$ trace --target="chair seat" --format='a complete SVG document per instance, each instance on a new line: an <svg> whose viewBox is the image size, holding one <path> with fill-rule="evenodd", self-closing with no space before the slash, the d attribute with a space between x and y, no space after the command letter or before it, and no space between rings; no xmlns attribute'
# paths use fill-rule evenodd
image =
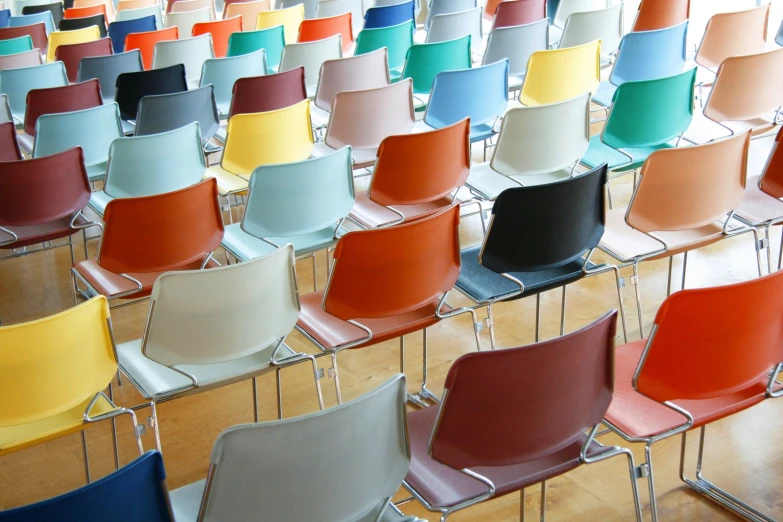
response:
<svg viewBox="0 0 783 522"><path fill-rule="evenodd" d="M549 24L549 45L553 47L557 48L560 41L563 33L563 29L553 24ZM554 14L550 15L554 17Z"/></svg>
<svg viewBox="0 0 783 522"><path fill-rule="evenodd" d="M612 104L614 94L618 87L608 81L601 81L597 90L592 96L592 101L595 103L604 107L610 107Z"/></svg>
<svg viewBox="0 0 783 522"><path fill-rule="evenodd" d="M632 381L647 340L638 340L617 348L615 354L615 386L613 398L605 419L629 436L644 438L659 434L683 424L687 421L684 416L665 406L636 392L632 386ZM766 388L766 378L749 388L720 398L697 400L684 400L674 401L675 404L685 409L695 417L694 429L747 408L764 400ZM688 350L685 345L682 350Z"/></svg>
<svg viewBox="0 0 783 522"><path fill-rule="evenodd" d="M414 108L416 112L425 111L431 94L429 91L424 93L413 93Z"/></svg>
<svg viewBox="0 0 783 522"><path fill-rule="evenodd" d="M214 137L217 140L224 144L225 144L227 135L227 122L221 122L221 123Z"/></svg>
<svg viewBox="0 0 783 522"><path fill-rule="evenodd" d="M718 139L724 138L731 135L731 131L722 125L708 118L700 111L695 110L693 117L692 122L683 136L683 139L694 144L703 144Z"/></svg>
<svg viewBox="0 0 783 522"><path fill-rule="evenodd" d="M518 75L510 74L508 80L509 91L513 91L521 89L524 82L525 74Z"/></svg>
<svg viewBox="0 0 783 522"><path fill-rule="evenodd" d="M375 202L370 199L367 191L356 194L355 203L348 217L359 223L364 227L370 229L396 222L400 220L399 215L386 207ZM436 201L411 205L394 205L395 209L402 213L406 222L427 216L451 205L452 197L445 197Z"/></svg>
<svg viewBox="0 0 783 522"><path fill-rule="evenodd" d="M84 423L83 416L93 396L90 397L66 411L39 421L14 426L0 427L0 456L15 451L80 430ZM90 411L91 416L95 417L115 410L106 399L100 397Z"/></svg>
<svg viewBox="0 0 783 522"><path fill-rule="evenodd" d="M141 339L117 345L117 353L120 367L144 397L148 400L168 395L178 394L191 389L203 391L215 385L224 385L243 380L260 374L269 369L271 357L277 342L272 343L259 351L251 355L223 363L192 365L180 365L179 368L196 377L199 387L194 387L191 380L182 374L148 358L141 351ZM288 347L283 344L276 359L280 359L294 355Z"/></svg>
<svg viewBox="0 0 783 522"><path fill-rule="evenodd" d="M239 260L245 262L273 252L278 248L242 230L239 222L225 227L225 232L221 245ZM336 244L335 233L342 235L348 231L344 229L337 230L337 224L312 233L286 237L269 237L268 240L278 245L293 244L297 256L303 255L330 247Z"/></svg>
<svg viewBox="0 0 783 522"><path fill-rule="evenodd" d="M359 340L366 337L366 333L361 329L324 311L322 305L324 290L300 296L301 306L301 313L296 327L315 340L327 350L346 343ZM439 299L435 299L421 308L411 312L387 318L377 319L369 319L357 318L356 321L370 329L374 333L371 340L355 347L365 347L398 337L405 334L418 331L438 323L439 319L435 316ZM443 312L450 310L449 306L443 305Z"/></svg>
<svg viewBox="0 0 783 522"><path fill-rule="evenodd" d="M40 243L70 236L80 231L70 227L72 216L67 216L58 220L41 224L26 226L12 226L0 225L16 234L18 239L13 243L4 245L0 248L5 249L11 249L20 248ZM85 218L79 215L74 224L76 226L82 226L91 222ZM0 231L0 243L12 238L4 232Z"/></svg>
<svg viewBox="0 0 783 522"><path fill-rule="evenodd" d="M535 175L525 175L510 177L493 170L488 162L472 165L466 184L472 192L482 198L490 201L496 199L504 190L521 186L531 186L544 184L569 178L571 174L570 168L550 173Z"/></svg>
<svg viewBox="0 0 783 522"><path fill-rule="evenodd" d="M205 178L216 178L218 186L218 191L221 196L225 196L230 194L244 191L248 189L248 181L240 176L230 173L218 165L209 166L205 174Z"/></svg>
<svg viewBox="0 0 783 522"><path fill-rule="evenodd" d="M135 124L130 122L126 120L121 120L121 128L124 135L130 135L134 134L135 130Z"/></svg>
<svg viewBox="0 0 783 522"><path fill-rule="evenodd" d="M373 166L375 164L377 152L377 148L362 149L354 148L352 150L352 156L354 161L353 168L354 170ZM310 157L321 157L331 154L337 150L324 143L325 142L315 143L315 144Z"/></svg>
<svg viewBox="0 0 783 522"><path fill-rule="evenodd" d="M306 94L308 98L308 99L313 100L316 94L317 89L317 85L306 85Z"/></svg>
<svg viewBox="0 0 783 522"><path fill-rule="evenodd" d="M402 67L397 67L399 68L390 69L390 82L393 83L399 82L402 76Z"/></svg>
<svg viewBox="0 0 783 522"><path fill-rule="evenodd" d="M93 164L85 165L89 181L91 182L103 180L106 174L108 166L108 158L107 160Z"/></svg>
<svg viewBox="0 0 783 522"><path fill-rule="evenodd" d="M317 107L314 103L311 106L311 124L313 129L318 129L323 128L327 126L330 118L330 112L325 110Z"/></svg>
<svg viewBox="0 0 783 522"><path fill-rule="evenodd" d="M17 133L17 139L18 143L22 151L29 155L33 152L35 141L35 136L24 133Z"/></svg>
<svg viewBox="0 0 783 522"><path fill-rule="evenodd" d="M216 105L220 119L227 119L229 114L230 106L230 101L226 102L216 102Z"/></svg>
<svg viewBox="0 0 783 522"><path fill-rule="evenodd" d="M206 480L201 480L176 489L170 492L170 501L173 515L176 522L196 522L197 520L200 507L206 483Z"/></svg>
<svg viewBox="0 0 783 522"><path fill-rule="evenodd" d="M105 211L105 209L109 202L115 199L103 190L92 191L88 204L92 210L94 210L98 215L103 216Z"/></svg>
<svg viewBox="0 0 783 522"><path fill-rule="evenodd" d="M674 147L668 143L659 146L651 147L623 149L623 152L632 157L634 161L629 161L629 158L618 150L607 145L601 140L600 136L591 136L590 143L587 151L581 162L591 168L594 168L606 162L610 170L621 172L632 170L641 167L648 156L657 150Z"/></svg>
<svg viewBox="0 0 783 522"><path fill-rule="evenodd" d="M759 175L747 179L745 192L741 203L735 214L739 218L753 226L758 226L765 223L777 221L783 219L783 201L780 200L762 191L758 186Z"/></svg>
<svg viewBox="0 0 783 522"><path fill-rule="evenodd" d="M439 507L453 506L487 492L488 488L483 483L432 459L428 454L429 440L436 422L439 406L434 406L411 412L407 417L411 459L410 466L405 481L405 485L416 492L432 506ZM577 440L557 452L532 461L510 466L480 467L471 468L477 473L490 479L496 487L495 498L541 482L565 473L579 466L581 448L586 439L586 435L581 435ZM593 456L608 450L597 443L593 442L588 451L588 455Z"/></svg>
<svg viewBox="0 0 783 522"><path fill-rule="evenodd" d="M518 291L520 287L515 283L479 264L478 255L482 246L476 246L462 250L461 255L461 272L455 286L463 293L475 301L481 303L489 301L506 294ZM533 272L517 272L510 274L522 282L525 288L522 294L511 299L518 299L572 283L584 277L582 269L583 261L578 260L557 268ZM587 269L594 268L599 265L588 262Z"/></svg>

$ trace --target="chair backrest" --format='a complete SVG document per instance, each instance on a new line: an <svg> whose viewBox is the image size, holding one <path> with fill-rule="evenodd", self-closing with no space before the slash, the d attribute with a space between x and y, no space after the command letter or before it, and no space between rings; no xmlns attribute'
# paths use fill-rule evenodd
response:
<svg viewBox="0 0 783 522"><path fill-rule="evenodd" d="M404 65L408 50L413 44L414 40L413 35L415 31L415 25L413 21L408 21L398 25L375 29L363 29L358 35L356 40L355 55L359 55L369 53L383 48L387 48L388 58L388 65L390 69L401 69Z"/></svg>
<svg viewBox="0 0 783 522"><path fill-rule="evenodd" d="M178 40L179 36L177 27L173 27L155 31L131 33L126 36L124 50L127 51L135 49L140 49L145 70L150 70L153 66L154 51L156 44L163 41Z"/></svg>
<svg viewBox="0 0 783 522"><path fill-rule="evenodd" d="M131 120L136 120L138 102L146 95L166 94L187 91L187 84L185 74L185 67L182 63L168 67L146 71L123 73L117 76L115 99L119 105L122 119Z"/></svg>
<svg viewBox="0 0 783 522"><path fill-rule="evenodd" d="M350 13L351 17L351 26L353 35L358 35L362 29L364 24L364 12L362 0L322 0L317 3L317 16L312 18L325 18L337 16L346 13Z"/></svg>
<svg viewBox="0 0 783 522"><path fill-rule="evenodd" d="M297 4L292 7L264 12L260 12L257 17L256 24L256 29L267 29L282 25L284 29L285 44L296 43L300 25L304 18L304 4Z"/></svg>
<svg viewBox="0 0 783 522"><path fill-rule="evenodd" d="M783 103L783 71L771 67L783 67L783 47L765 53L727 58L720 66L714 84L704 108L704 115L715 121L745 120L765 116L776 111ZM761 77L764 82L758 82Z"/></svg>
<svg viewBox="0 0 783 522"><path fill-rule="evenodd" d="M783 147L780 147L780 143L783 142L783 127L777 134L774 141L773 146L759 181L759 188L766 193L778 199L783 197Z"/></svg>
<svg viewBox="0 0 783 522"><path fill-rule="evenodd" d="M372 7L366 10L364 17L364 29L369 29L393 26L412 20L415 21L415 1L410 1L386 6Z"/></svg>
<svg viewBox="0 0 783 522"><path fill-rule="evenodd" d="M146 96L140 99L134 135L141 136L171 131L184 127L193 122L198 122L202 142L206 142L216 134L220 125L218 110L216 104L213 86L208 84L202 87L177 93Z"/></svg>
<svg viewBox="0 0 783 522"><path fill-rule="evenodd" d="M429 31L433 17L445 14L450 14L473 9L477 7L477 3L476 0L432 0L428 2L428 9L424 24L425 30Z"/></svg>
<svg viewBox="0 0 783 522"><path fill-rule="evenodd" d="M139 50L132 51L106 56L83 58L80 62L77 77L77 81L85 81L92 78L97 78L100 82L102 94L105 100L113 100L115 95L117 77L121 74L126 73L133 73L143 71L143 66L141 58L141 54Z"/></svg>
<svg viewBox="0 0 783 522"><path fill-rule="evenodd" d="M255 29L258 13L271 10L271 0L255 0L249 1L234 2L226 5L225 4L223 18L228 19L239 16L242 20L243 29L247 31Z"/></svg>
<svg viewBox="0 0 783 522"><path fill-rule="evenodd" d="M8 27L18 27L27 26L39 23L44 23L47 35L55 30L56 26L54 24L53 17L51 11L46 10L41 12L23 15L11 16L8 23Z"/></svg>
<svg viewBox="0 0 783 522"><path fill-rule="evenodd" d="M690 0L642 0L633 27L633 31L644 31L661 29L678 25L690 19Z"/></svg>
<svg viewBox="0 0 783 522"><path fill-rule="evenodd" d="M81 43L102 39L101 31L98 26L94 25L81 29L69 31L55 31L49 35L49 39L46 58L48 63L55 61L55 55L57 47L61 45L65 45Z"/></svg>
<svg viewBox="0 0 783 522"><path fill-rule="evenodd" d="M0 367L0 426L4 427L25 424L49 418L75 407L104 390L117 372L117 365L109 323L109 308L105 297L99 296L60 313L28 322L0 327L0 345L2 349L2 361ZM58 512L55 518L61 518L65 513ZM50 392L43 394L43 387ZM27 171L24 177L32 173Z"/></svg>
<svg viewBox="0 0 783 522"><path fill-rule="evenodd" d="M434 16L426 35L426 42L429 43L447 41L459 38L466 35L470 35L472 46L480 46L482 42L482 24L483 20L481 7L476 7L468 10Z"/></svg>
<svg viewBox="0 0 783 522"><path fill-rule="evenodd" d="M116 2L115 9L117 13L118 13L124 10L140 9L141 8L150 7L161 4L155 0L120 0Z"/></svg>
<svg viewBox="0 0 783 522"><path fill-rule="evenodd" d="M230 116L241 114L267 112L282 109L299 103L308 98L304 81L304 68L300 67L289 71L262 76L240 78L235 81L229 112Z"/></svg>
<svg viewBox="0 0 783 522"><path fill-rule="evenodd" d="M534 52L529 61L527 73L520 93L519 100L523 105L536 105L549 104L570 99L585 92L595 92L600 82L600 40L579 46ZM569 82L564 82L561 78L569 78Z"/></svg>
<svg viewBox="0 0 783 522"><path fill-rule="evenodd" d="M0 71L0 91L7 96L12 114L22 120L26 110L26 103L28 92L33 89L38 89L68 85L68 80L63 62L54 63L14 69L7 69Z"/></svg>
<svg viewBox="0 0 783 522"><path fill-rule="evenodd" d="M171 8L170 12L184 12L197 10L205 8L209 8L211 12L211 21L217 20L215 0L174 0L176 1L169 0L169 4Z"/></svg>
<svg viewBox="0 0 783 522"><path fill-rule="evenodd" d="M725 13L719 13L710 18L695 58L696 63L704 67L715 70L729 57L756 54L763 52L766 47L767 31L771 4L765 4L755 8L744 11Z"/></svg>
<svg viewBox="0 0 783 522"><path fill-rule="evenodd" d="M229 39L227 55L229 57L252 53L263 49L265 53L265 58L268 70L276 70L279 66L285 44L284 27L280 25L271 28L253 31L232 34Z"/></svg>
<svg viewBox="0 0 783 522"><path fill-rule="evenodd" d="M587 12L606 8L609 4L602 0L555 0L555 8L553 13L550 9L548 14L552 20L552 24L560 28L564 28L569 16L575 13Z"/></svg>
<svg viewBox="0 0 783 522"><path fill-rule="evenodd" d="M211 8L205 8L192 11L176 12L168 13L166 17L165 27L177 27L180 35L191 35L193 26L197 23L211 21L212 17L212 13Z"/></svg>
<svg viewBox="0 0 783 522"><path fill-rule="evenodd" d="M397 491L408 469L409 457L405 418L405 376L399 374L380 387L354 400L327 410L280 421L240 425L229 428L218 436L212 451L209 483L199 517L206 522L238 520L262 509L267 520L317 520L321 522L356 522L362 520L378 520L392 495ZM318 447L324 433L343 434L350 431L350 436L338 437L326 453ZM325 480L334 480L352 487L331 489L318 486ZM306 459L307 468L291 468L291 458ZM304 501L296 492L300 487L312 492ZM293 438L299 443L290 444Z"/></svg>
<svg viewBox="0 0 783 522"><path fill-rule="evenodd" d="M454 205L438 213L412 222L386 228L350 232L341 237L334 253L334 264L323 303L325 312L344 320L389 317L420 309L452 289L460 273L459 219L459 205Z"/></svg>
<svg viewBox="0 0 783 522"><path fill-rule="evenodd" d="M36 48L42 51L46 49L48 45L48 39L46 35L45 27L42 23L28 26L0 28L0 55L14 54L31 50Z"/></svg>
<svg viewBox="0 0 783 522"><path fill-rule="evenodd" d="M36 49L31 50L18 53L6 55L0 55L0 71L6 69L28 67L36 66L42 64L42 59L40 51Z"/></svg>
<svg viewBox="0 0 783 522"><path fill-rule="evenodd" d="M159 4L132 9L126 9L118 12L115 21L127 21L140 18L144 18L151 15L155 17L156 29L163 29L162 10ZM180 34L185 35L189 35L190 31L186 32L180 31ZM170 25L165 25L165 27L170 27Z"/></svg>
<svg viewBox="0 0 783 522"><path fill-rule="evenodd" d="M316 14L318 10L318 0L280 0L277 6L277 10L283 9L287 9L293 7L297 5L303 5L305 10L305 19L311 19L316 18Z"/></svg>
<svg viewBox="0 0 783 522"><path fill-rule="evenodd" d="M227 19L211 22L201 22L193 24L192 35L195 37L200 35L211 34L215 57L225 57L228 49L228 42L231 34L237 32L242 32L242 17L237 16Z"/></svg>
<svg viewBox="0 0 783 522"><path fill-rule="evenodd" d="M600 39L602 54L609 55L617 50L623 36L623 24L624 4L620 3L607 8L571 14L565 24L559 45L560 48L572 47L589 43Z"/></svg>
<svg viewBox="0 0 783 522"><path fill-rule="evenodd" d="M8 26L8 22L11 16L12 16L11 11L10 9L0 9L0 28L5 28Z"/></svg>
<svg viewBox="0 0 783 522"><path fill-rule="evenodd" d="M5 94L0 94L0 123L9 122L13 122L13 116L11 112L8 96Z"/></svg>
<svg viewBox="0 0 783 522"><path fill-rule="evenodd" d="M642 169L642 175L650 175L639 182L626 215L626 220L629 225L644 232L671 231L695 229L716 222L738 207L742 199L745 187L750 131L726 139L699 146L669 149L657 151L649 156Z"/></svg>
<svg viewBox="0 0 783 522"><path fill-rule="evenodd" d="M310 102L306 99L296 104L285 108L267 112L243 114L234 114L229 118L225 148L221 163L222 168L234 174L250 174L258 166L306 160L313 150L313 138L310 119Z"/></svg>
<svg viewBox="0 0 783 522"><path fill-rule="evenodd" d="M24 159L19 148L15 125L13 121L7 121L0 123L0 162L11 161L19 161Z"/></svg>
<svg viewBox="0 0 783 522"><path fill-rule="evenodd" d="M72 19L90 17L100 14L103 14L105 20L109 20L105 3L99 3L101 4L78 7L72 7L64 10L64 19Z"/></svg>
<svg viewBox="0 0 783 522"><path fill-rule="evenodd" d="M103 38L95 41L66 45L62 45L57 48L55 55L55 59L64 63L68 77L70 82L77 82L79 65L83 58L93 56L104 56L112 54L112 41L108 38Z"/></svg>
<svg viewBox="0 0 783 522"><path fill-rule="evenodd" d="M98 263L105 269L115 273L150 273L179 269L188 264L205 261L207 255L218 247L223 237L224 230L218 200L217 184L215 179L207 179L197 184L177 191L151 196L112 199L107 205L104 214L104 232L98 256Z"/></svg>
<svg viewBox="0 0 783 522"><path fill-rule="evenodd" d="M683 134L690 125L693 115L694 86L696 75L696 67L671 77L642 81L626 82L619 86L614 95L612 108L602 134L602 140L608 145L617 149L622 148L649 147L663 144Z"/></svg>
<svg viewBox="0 0 783 522"><path fill-rule="evenodd" d="M58 28L59 22L63 19L64 13L64 7L62 2L58 1L50 3L46 3L39 5L27 5L22 8L21 14L26 15L45 12L46 11L50 12L52 16L53 26Z"/></svg>
<svg viewBox="0 0 783 522"><path fill-rule="evenodd" d="M95 26L99 29L100 38L103 38L107 36L107 22L104 14L100 13L91 16L66 19L65 17L58 25L58 29L61 31L73 31L90 27Z"/></svg>
<svg viewBox="0 0 783 522"><path fill-rule="evenodd" d="M231 57L210 59L205 61L202 68L200 86L211 84L214 86L215 98L217 102L229 107L232 100L234 85L238 79L248 77L265 76L267 68L264 49L252 53Z"/></svg>
<svg viewBox="0 0 783 522"><path fill-rule="evenodd" d="M69 112L102 106L102 99L98 80L93 79L85 82L55 87L39 89L33 89L28 92L24 125L25 132L30 135L35 135L36 121L42 115L47 114Z"/></svg>
<svg viewBox="0 0 783 522"><path fill-rule="evenodd" d="M48 3L49 0L9 0L8 2L4 2L9 4L8 6L16 15L24 13L24 8L28 6L35 5L40 5ZM69 3L73 4L69 1L70 2L64 2L64 6Z"/></svg>
<svg viewBox="0 0 783 522"><path fill-rule="evenodd" d="M433 43L415 44L408 49L402 75L402 79L411 78L413 82L413 93L426 93L430 92L434 80L438 73L445 71L471 68L472 63L471 52L471 37L467 35L463 37L449 41Z"/></svg>
<svg viewBox="0 0 783 522"><path fill-rule="evenodd" d="M200 36L186 37L178 40L162 41L155 45L151 68L156 69L168 67L178 64L184 64L187 82L192 85L198 85L205 62L216 57L213 48L212 36L209 32Z"/></svg>
<svg viewBox="0 0 783 522"><path fill-rule="evenodd" d="M330 111L333 99L339 92L371 89L385 86L390 84L389 70L386 49L382 48L378 50L360 55L325 61L321 66L314 104L323 110Z"/></svg>
<svg viewBox="0 0 783 522"><path fill-rule="evenodd" d="M687 32L689 21L676 26L657 30L632 32L625 35L620 44L616 62L609 80L615 85L620 85L627 81L647 80L671 76L682 73L686 59Z"/></svg>
<svg viewBox="0 0 783 522"><path fill-rule="evenodd" d="M549 24L547 19L525 25L494 28L489 34L483 58L482 65L491 64L503 59L509 59L509 74L520 77L526 73L529 60L533 53L548 49L548 36Z"/></svg>
<svg viewBox="0 0 783 522"><path fill-rule="evenodd" d="M318 85L321 66L326 61L342 58L341 35L335 35L325 39L302 43L288 44L284 47L279 70L282 72L300 67L304 67L305 85L310 91L314 93Z"/></svg>
<svg viewBox="0 0 783 522"><path fill-rule="evenodd" d="M496 351L467 354L456 360L447 373L444 396L429 444L429 453L434 460L456 469L472 468L478 466L512 466L540 459L569 448L573 456L578 456L584 433L600 423L611 402L614 386L614 341L617 313L613 310L591 324L567 335L535 344ZM504 398L491 408L481 408L477 402L488 392ZM571 379L567 371L575 365L580 368L579 375ZM490 448L493 440L507 440L501 447ZM528 429L532 422L536 430Z"/></svg>
<svg viewBox="0 0 783 522"><path fill-rule="evenodd" d="M326 18L320 18L309 20L304 20L300 25L298 39L299 43L318 41L336 36L340 36L343 52L348 52L354 47L354 42L352 24L352 14L350 12Z"/></svg>
<svg viewBox="0 0 783 522"><path fill-rule="evenodd" d="M132 33L147 33L156 31L156 24L154 15L150 15L145 17L128 20L111 22L109 25L108 35L112 42L114 53L122 53L125 49L125 40L128 35Z"/></svg>
<svg viewBox="0 0 783 522"><path fill-rule="evenodd" d="M486 3L484 14L485 18L492 19L492 30L503 27L508 27L521 25L525 25L538 22L547 18L546 13L546 0L515 0L495 1L491 0Z"/></svg>

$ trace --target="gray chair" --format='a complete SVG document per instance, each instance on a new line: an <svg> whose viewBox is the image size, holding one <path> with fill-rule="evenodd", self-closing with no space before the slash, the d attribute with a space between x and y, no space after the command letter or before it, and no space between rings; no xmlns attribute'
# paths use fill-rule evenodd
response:
<svg viewBox="0 0 783 522"><path fill-rule="evenodd" d="M140 100L134 135L141 136L166 132L185 126L193 122L198 122L200 126L202 145L206 144L217 132L220 122L214 94L214 88L211 84L196 89L177 93L145 96Z"/></svg>
<svg viewBox="0 0 783 522"><path fill-rule="evenodd" d="M279 0L279 4L277 9L283 9L292 7L299 4L303 4L305 11L305 19L313 19L317 17L318 6L319 0Z"/></svg>
<svg viewBox="0 0 783 522"><path fill-rule="evenodd" d="M0 123L4 123L14 121L12 116L8 98L6 94L0 94Z"/></svg>
<svg viewBox="0 0 783 522"><path fill-rule="evenodd" d="M141 55L140 50L134 50L118 54L83 58L80 63L77 75L77 81L82 82L96 77L100 81L102 95L105 103L109 103L114 100L116 85L116 79L120 74L128 72L139 72L143 70Z"/></svg>

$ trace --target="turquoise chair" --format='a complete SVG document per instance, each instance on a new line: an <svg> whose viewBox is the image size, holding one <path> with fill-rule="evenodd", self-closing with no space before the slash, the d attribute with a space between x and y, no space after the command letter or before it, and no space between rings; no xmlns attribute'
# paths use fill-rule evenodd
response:
<svg viewBox="0 0 783 522"><path fill-rule="evenodd" d="M614 94L612 107L601 136L591 136L589 148L581 162L592 169L606 162L610 170L621 172L639 168L651 153L657 150L676 146L673 140L678 140L688 128L692 122L696 67L678 75L653 80L626 82L619 86Z"/></svg>
<svg viewBox="0 0 783 522"><path fill-rule="evenodd" d="M41 115L36 122L36 137L33 153L33 158L52 155L78 146L82 148L87 172L90 181L102 180L106 172L110 146L115 139L122 137L122 129L118 105L113 102L101 106L78 111Z"/></svg>
<svg viewBox="0 0 783 522"><path fill-rule="evenodd" d="M387 47L391 81L396 81L400 79L408 51L413 44L414 40L415 25L413 21L408 21L398 25L374 29L364 29L358 33L354 55L366 54L382 48Z"/></svg>
<svg viewBox="0 0 783 522"><path fill-rule="evenodd" d="M413 83L413 92L423 105L426 105L435 78L440 72L453 70L468 69L472 67L471 50L471 38L469 34L458 39L434 43L415 44L408 49L401 79L411 78ZM416 108L423 111L424 106Z"/></svg>
<svg viewBox="0 0 783 522"><path fill-rule="evenodd" d="M218 112L222 118L228 118L234 84L238 78L259 76L266 75L267 67L264 48L250 53L222 58L207 59L202 66L200 85L202 87L209 84L213 85Z"/></svg>
<svg viewBox="0 0 783 522"><path fill-rule="evenodd" d="M21 123L25 117L27 95L30 90L37 89L64 86L68 85L68 81L65 66L61 61L47 64L13 69L7 69L0 71L0 93L7 94L13 117ZM27 39L32 46L30 36L18 40ZM0 44L11 41L9 40L0 42Z"/></svg>
<svg viewBox="0 0 783 522"><path fill-rule="evenodd" d="M338 236L346 232L341 226L355 203L351 148L347 146L327 155L292 163L261 166L255 169L250 177L248 198L242 223L226 226L222 245L226 251L239 261L245 261L265 255L276 250L278 245L293 244L296 256L300 256L333 246L337 242Z"/></svg>
<svg viewBox="0 0 783 522"><path fill-rule="evenodd" d="M5 40L0 40L0 55L4 55L17 54L23 52L33 50L32 38L28 35L19 37Z"/></svg>
<svg viewBox="0 0 783 522"><path fill-rule="evenodd" d="M230 35L227 52L227 57L237 56L254 52L261 49L265 50L265 57L268 73L277 72L282 56L282 52L285 45L285 38L283 25L260 30L252 31L237 32Z"/></svg>
<svg viewBox="0 0 783 522"><path fill-rule="evenodd" d="M183 189L200 182L207 168L202 146L200 128L196 121L183 127L167 132L142 136L125 137L113 141L109 149L109 161L103 190L92 192L88 205L97 213L102 216L108 203L115 198L128 198L154 195Z"/></svg>
<svg viewBox="0 0 783 522"><path fill-rule="evenodd" d="M44 23L47 36L52 32L56 30L54 24L52 13L51 11L44 11L38 13L15 16L11 16L8 23L8 27L17 27L33 25L37 23Z"/></svg>

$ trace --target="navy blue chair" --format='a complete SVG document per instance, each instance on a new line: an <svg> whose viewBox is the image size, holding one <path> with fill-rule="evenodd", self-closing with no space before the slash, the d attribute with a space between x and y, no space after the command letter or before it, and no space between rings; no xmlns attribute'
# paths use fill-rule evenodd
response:
<svg viewBox="0 0 783 522"><path fill-rule="evenodd" d="M387 6L371 7L366 11L365 16L364 29L372 29L389 27L401 24L411 20L415 20L415 2L412 0L409 2Z"/></svg>
<svg viewBox="0 0 783 522"><path fill-rule="evenodd" d="M10 9L3 9L1 10L0 11L0 28L7 28L11 17L11 13Z"/></svg>
<svg viewBox="0 0 783 522"><path fill-rule="evenodd" d="M111 22L109 25L108 35L112 42L113 52L117 54L124 52L124 47L126 36L131 33L147 32L156 30L156 22L154 14L145 17L136 19Z"/></svg>
<svg viewBox="0 0 783 522"><path fill-rule="evenodd" d="M0 512L0 522L73 522L96 521L129 522L174 522L169 505L168 492L165 485L165 472L161 454L157 451L150 451L106 477L66 494L26 506Z"/></svg>

